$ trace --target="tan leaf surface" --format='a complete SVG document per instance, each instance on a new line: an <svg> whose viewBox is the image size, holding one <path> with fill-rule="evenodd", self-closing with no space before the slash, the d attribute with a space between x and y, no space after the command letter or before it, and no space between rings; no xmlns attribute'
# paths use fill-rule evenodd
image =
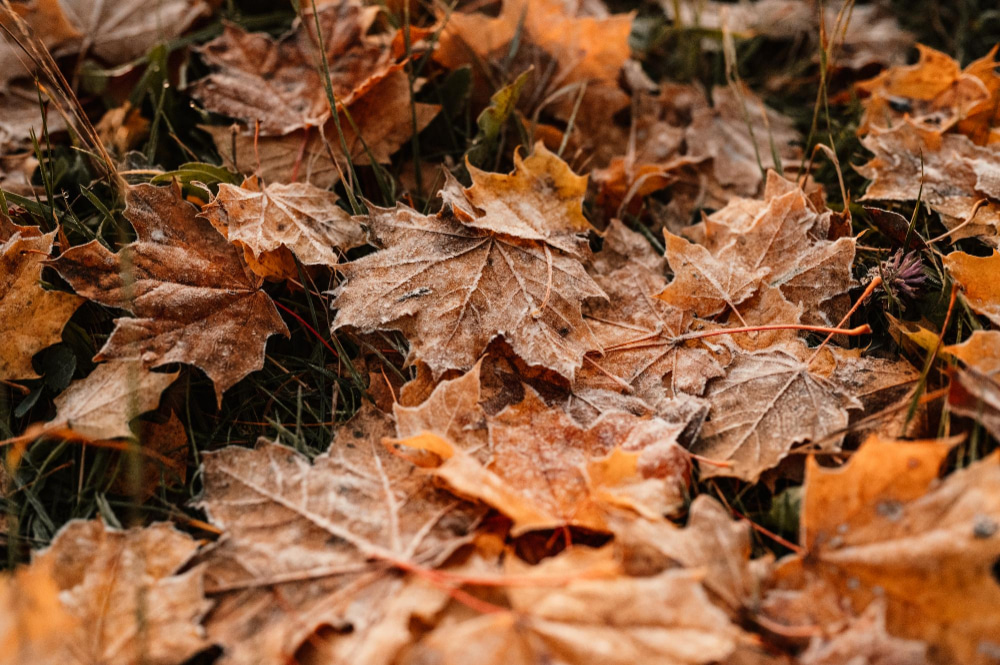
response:
<svg viewBox="0 0 1000 665"><path fill-rule="evenodd" d="M861 200L916 201L919 195L921 201L940 214L946 226L952 229L969 218L976 201L986 198L988 203L976 213L975 220L950 237L957 240L966 237L979 237L996 246L1000 241L997 237L1000 220L1000 146L976 146L965 136L958 134L941 134L921 129L905 122L889 130L872 132L862 140L863 145L875 155L869 162L858 168L860 174L872 181Z"/></svg>
<svg viewBox="0 0 1000 665"><path fill-rule="evenodd" d="M802 665L840 665L844 663L857 663L861 665L925 665L928 661L927 644L921 641L897 638L887 633L885 622L885 603L876 599L845 630L826 639L819 637L813 638L807 650L800 655L798 662Z"/></svg>
<svg viewBox="0 0 1000 665"><path fill-rule="evenodd" d="M378 624L385 602L402 587L402 578L392 572L392 562L435 567L466 539L481 512L434 488L431 478L388 452L379 441L392 433L392 420L368 406L340 429L331 450L312 461L290 448L262 440L254 450L233 446L203 455L205 493L199 505L227 534L217 548L206 553L208 591L219 603L207 621L208 634L225 649L221 663L287 663L301 644L323 624L342 628L360 640L368 629Z"/></svg>
<svg viewBox="0 0 1000 665"><path fill-rule="evenodd" d="M132 437L129 422L138 415L156 408L160 400L160 395L177 377L179 373L155 373L143 368L139 363L127 360L100 363L87 377L73 382L54 400L57 411L53 420L46 424L47 429L66 428L86 438L97 440Z"/></svg>
<svg viewBox="0 0 1000 665"><path fill-rule="evenodd" d="M677 566L704 571L702 585L734 615L738 616L742 609L756 607L761 591L761 576L755 568L771 564L769 559L763 559L751 562L752 547L749 522L734 520L720 503L707 495L700 495L691 503L687 527L681 529L668 522L657 522L638 520L622 523L615 537L623 549L626 568L637 576Z"/></svg>
<svg viewBox="0 0 1000 665"><path fill-rule="evenodd" d="M691 665L723 662L734 649L741 634L721 610L712 605L694 574L687 571L669 571L645 578L594 576L562 560L573 560L574 549L534 567L530 575L542 578L547 574L577 573L578 578L556 588L541 586L514 586L505 589L512 610L442 624L418 643L404 663L408 665L458 665L471 662L512 665L554 664L558 665L660 663L667 665Z"/></svg>
<svg viewBox="0 0 1000 665"><path fill-rule="evenodd" d="M510 174L487 173L467 164L473 184L470 188L459 189L458 182L441 190L446 203L452 205L462 222L469 226L528 240L544 241L557 248L572 254L577 248L576 234L585 233L593 228L583 215L583 201L587 186L587 176L577 176L565 162L538 142L529 158L522 158L517 151L514 156L515 171Z"/></svg>
<svg viewBox="0 0 1000 665"><path fill-rule="evenodd" d="M40 283L44 262L51 250L57 232L41 235L36 227L16 227L0 221L0 337L4 340L0 348L0 380L27 379L38 377L30 361L36 352L61 340L63 327L82 302L81 297L68 293L43 289Z"/></svg>
<svg viewBox="0 0 1000 665"><path fill-rule="evenodd" d="M1000 255L1000 251L994 250L989 257L975 257L963 252L953 252L944 257L943 262L949 273L962 290L963 295L971 308L978 313L984 315L996 326L1000 326Z"/></svg>
<svg viewBox="0 0 1000 665"><path fill-rule="evenodd" d="M202 126L212 137L217 150L227 168L247 175L256 174L269 183L287 183L305 181L321 188L329 187L340 180L340 171L348 168L339 136L332 118L318 128L297 130L281 136L263 136L256 140L253 128ZM343 108L340 113L340 123L349 154L354 164L365 165L374 161L381 164L389 163L391 156L416 133L424 129L439 112L438 106L418 102L411 104L410 83L403 65L394 65L367 80L350 98L342 100L357 129L349 122ZM416 126L411 122L414 113Z"/></svg>
<svg viewBox="0 0 1000 665"><path fill-rule="evenodd" d="M0 93L0 106L5 111L0 116L0 156L17 150L33 152L30 136L32 129L37 136L41 136L43 127L41 110L39 106L38 94L35 89L18 85ZM49 132L53 134L66 130L66 123L60 114L54 111L51 105L47 104L46 126Z"/></svg>
<svg viewBox="0 0 1000 665"><path fill-rule="evenodd" d="M209 220L215 228L232 242L241 246L257 261L286 247L302 264L334 266L340 261L336 250L344 251L364 244L364 235L359 223L337 204L338 195L305 183L282 184L277 182L262 188L258 178L249 178L239 187L222 183L215 199L204 208L200 216Z"/></svg>
<svg viewBox="0 0 1000 665"><path fill-rule="evenodd" d="M686 453L674 442L684 425L673 425L658 419L644 419L625 413L608 413L584 430L559 409L547 407L537 394L528 389L524 401L488 418L490 457L485 464L473 450L429 432L393 442L400 454L412 459L414 450L424 462L428 453L439 459L430 469L459 495L475 498L507 514L514 522L514 533L572 525L603 531L608 529L606 515L611 508L620 507L653 517L675 510L682 502L690 465Z"/></svg>
<svg viewBox="0 0 1000 665"><path fill-rule="evenodd" d="M136 318L119 318L110 338L98 354L98 359L139 358L147 368L176 362L192 364L204 370L215 385L217 399L240 379L263 366L265 341L271 334L289 334L270 298L245 268L238 252L207 221L197 217L195 208L182 199L176 188L139 185L128 189L125 215L136 230L138 239L114 255L96 241L70 249L52 264L79 294L106 305L131 311Z"/></svg>
<svg viewBox="0 0 1000 665"><path fill-rule="evenodd" d="M348 280L333 305L339 309L333 330L349 326L365 331L399 329L411 343L411 355L427 363L437 375L448 369L470 370L493 338L503 336L527 363L546 367L572 378L588 350L600 348L580 312L583 300L605 296L577 259L537 242L520 240L464 225L448 215L425 216L402 206L392 209L373 208L366 222L376 243L387 248L341 267Z"/></svg>
<svg viewBox="0 0 1000 665"><path fill-rule="evenodd" d="M984 374L974 369L956 369L953 374L948 399L949 408L956 413L976 420L995 437L1000 437L1000 384L995 375Z"/></svg>
<svg viewBox="0 0 1000 665"><path fill-rule="evenodd" d="M330 107L319 64L319 41L316 37L315 15L308 11L294 25L290 32L277 40L264 33L249 33L234 25L226 25L221 36L201 47L198 51L214 71L192 87L191 93L209 110L241 120L253 128L258 121L261 135L280 135L304 128L322 126L330 116ZM388 64L384 50L364 36L378 11L353 0L345 0L320 7L318 14L330 75L330 84L338 104L350 98L353 92L371 76L383 74Z"/></svg>
<svg viewBox="0 0 1000 665"><path fill-rule="evenodd" d="M31 3L12 3L10 6L14 13L21 18L34 35L39 38L46 47L52 49L80 36L76 29L72 26L63 11L58 0L36 0ZM5 33L0 40L0 89L4 89L10 81L16 78L29 76L29 72L25 65L31 62L25 53ZM10 26L5 19L3 23L16 35L21 35L17 28Z"/></svg>
<svg viewBox="0 0 1000 665"><path fill-rule="evenodd" d="M803 361L813 353L802 344L797 343L755 352L737 354L726 370L726 376L709 382L705 396L711 404L710 417L692 451L707 458L729 463L726 467L701 465L702 477L731 476L755 483L762 472L777 465L796 443L824 440L848 424L847 408L860 408L860 403ZM835 448L840 439L835 438L822 444L825 449Z"/></svg>
<svg viewBox="0 0 1000 665"><path fill-rule="evenodd" d="M840 469L822 469L813 459L807 466L800 538L807 551L801 565L840 591L860 610L877 598L885 598L888 633L899 637L925 640L931 647L932 663L989 663L1000 644L1000 616L992 610L1000 600L1000 587L992 570L1000 553L1000 458L994 454L938 481L939 468L956 441L901 442L872 438Z"/></svg>
<svg viewBox="0 0 1000 665"><path fill-rule="evenodd" d="M140 662L156 665L180 665L210 645L200 624L212 603L204 598L202 566L177 574L196 552L198 543L165 522L123 532L106 526L102 522L74 520L62 528L48 548L36 553L30 565L0 588L0 604L14 611L0 620L0 641L12 640L17 652L3 649L0 662L129 665ZM12 636L4 619L27 630ZM8 659L15 653L32 655L30 660ZM11 596L4 600L5 593L18 593L16 604Z"/></svg>
<svg viewBox="0 0 1000 665"><path fill-rule="evenodd" d="M396 437L401 438L413 437L425 431L438 434L463 447L467 453L475 455L480 449L483 453L488 453L488 433L485 413L481 407L480 377L481 361L467 373L456 379L443 381L436 386L426 400L415 406L394 405L393 410L396 423Z"/></svg>
<svg viewBox="0 0 1000 665"><path fill-rule="evenodd" d="M59 51L92 55L112 65L124 64L145 54L155 44L169 41L178 37L196 20L210 13L209 5L202 0L158 0L153 4L137 0L121 0L114 2L95 2L91 0L59 0L68 20L82 35L79 41L70 42Z"/></svg>

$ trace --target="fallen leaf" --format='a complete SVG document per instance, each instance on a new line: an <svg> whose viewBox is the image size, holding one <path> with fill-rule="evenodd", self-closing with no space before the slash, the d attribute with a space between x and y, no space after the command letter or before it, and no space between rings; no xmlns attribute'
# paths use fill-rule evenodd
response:
<svg viewBox="0 0 1000 665"><path fill-rule="evenodd" d="M35 650L36 663L105 663L109 665L131 665L140 661L158 665L180 665L211 645L200 623L213 604L203 596L203 566L179 572L199 548L196 541L165 522L125 531L109 528L99 521L72 520L59 531L49 547L35 554L29 567L16 580L27 587L28 605L17 608L21 621L33 615L21 613L46 609L43 635L28 633L20 648ZM0 660L11 653L5 650Z"/></svg>
<svg viewBox="0 0 1000 665"><path fill-rule="evenodd" d="M962 290L965 300L974 311L985 316L996 325L1000 327L1000 282L995 278L1000 272L1000 251L994 250L989 257L975 257L964 252L953 252L944 257L943 262L949 274Z"/></svg>
<svg viewBox="0 0 1000 665"><path fill-rule="evenodd" d="M58 0L36 0L30 3L11 3L10 10L21 19L34 36L41 40L45 47L51 50L68 41L78 38L80 34L70 23L63 11ZM11 80L21 77L30 77L35 69L31 60L6 32L0 42L0 89L5 89ZM20 31L12 26L13 21L4 16L3 23L14 34L21 35Z"/></svg>
<svg viewBox="0 0 1000 665"><path fill-rule="evenodd" d="M139 414L155 409L159 402L161 393L176 379L179 373L158 373L150 372L137 362L129 360L117 360L99 364L87 377L73 382L54 401L57 409L55 417L45 425L46 429L68 429L83 437L94 440L129 438L134 435L128 424Z"/></svg>
<svg viewBox="0 0 1000 665"><path fill-rule="evenodd" d="M258 264L283 250L290 251L303 265L324 265L332 268L340 262L336 250L344 251L364 244L364 235L359 223L337 204L337 194L303 183L261 185L258 178L249 178L239 187L224 183L220 184L218 195L203 210L199 216L209 220L216 229L231 242L239 246Z"/></svg>
<svg viewBox="0 0 1000 665"><path fill-rule="evenodd" d="M876 599L846 629L827 638L813 637L807 650L800 655L798 662L802 665L839 665L847 662L873 665L925 665L928 661L928 645L922 641L902 639L887 634L885 622L885 602Z"/></svg>
<svg viewBox="0 0 1000 665"><path fill-rule="evenodd" d="M199 503L212 522L225 530L225 537L216 548L205 553L207 593L219 601L206 623L209 636L225 650L219 663L287 663L302 643L324 624L343 628L344 639L363 641L368 630L378 624L384 604L402 589L403 578L392 571L395 566L435 567L466 540L482 512L434 488L430 477L390 454L379 441L392 433L392 420L368 406L340 429L330 450L312 461L290 448L263 440L253 449L232 446L203 455L204 495Z"/></svg>
<svg viewBox="0 0 1000 665"><path fill-rule="evenodd" d="M700 456L729 464L725 466L700 465L702 477L729 476L755 483L763 471L775 467L791 450L794 444L809 441L820 443L824 449L834 449L840 441L835 435L848 424L848 409L861 408L860 402L823 376L813 371L804 359L813 353L800 342L760 351L736 354L724 377L709 382L704 396L711 404L711 410L700 437L690 450Z"/></svg>
<svg viewBox="0 0 1000 665"><path fill-rule="evenodd" d="M221 403L222 394L242 378L263 366L265 341L271 334L289 334L270 297L259 288L259 281L248 274L237 251L205 220L198 218L196 209L181 198L179 188L138 185L127 189L125 214L139 237L114 255L97 241L69 249L52 264L79 294L105 305L125 309L137 317L117 319L115 329L96 359L139 358L145 367L157 367L176 362L192 364L204 370L215 385L217 400Z"/></svg>
<svg viewBox="0 0 1000 665"><path fill-rule="evenodd" d="M996 377L1000 382L1000 331L986 330L976 330L961 344L945 346L941 348L940 353L944 355L950 355L962 361L967 367L971 367L985 375Z"/></svg>
<svg viewBox="0 0 1000 665"><path fill-rule="evenodd" d="M957 440L904 442L872 438L840 469L824 469L813 459L807 465L800 538L806 550L800 564L834 587L860 610L879 597L886 601L886 630L895 637L925 640L931 647L931 662L987 663L999 645L1000 619L990 608L1000 601L1000 587L991 571L1000 552L1000 502L996 490L1000 477L1000 461L995 453L938 481L939 468ZM927 575L926 570L948 570L948 575ZM794 558L787 565L799 565Z"/></svg>
<svg viewBox="0 0 1000 665"><path fill-rule="evenodd" d="M23 663L57 662L56 655L65 658L66 635L74 633L78 628L78 620L60 603L59 594L60 588L53 579L52 560L42 560L30 566L24 566L0 577L0 665L19 665Z"/></svg>
<svg viewBox="0 0 1000 665"><path fill-rule="evenodd" d="M43 289L40 282L44 263L51 250L57 232L42 235L36 227L18 227L0 220L0 337L5 341L0 347L0 380L37 378L31 360L35 353L61 340L63 327L82 302L80 297L69 293Z"/></svg>
<svg viewBox="0 0 1000 665"><path fill-rule="evenodd" d="M249 33L234 25L226 25L221 36L201 47L198 52L214 71L192 87L191 93L207 109L242 121L265 136L286 134L299 129L322 126L332 115L319 60L319 41L316 31L317 17L321 28L322 42L330 75L329 83L338 105L349 104L353 95L370 77L383 75L389 65L386 51L365 35L379 11L374 7L363 7L360 2L343 0L321 6L315 15L307 8L289 32L276 41L265 33Z"/></svg>
<svg viewBox="0 0 1000 665"><path fill-rule="evenodd" d="M622 413L606 413L585 430L558 409L548 407L533 391L527 391L524 401L488 418L489 448L487 459L468 439L452 442L430 431L391 442L400 455L423 464L460 496L475 498L507 514L514 522L513 534L572 525L599 531L607 530L607 512L616 506L653 517L673 511L682 503L690 461L674 440L684 426Z"/></svg>
<svg viewBox="0 0 1000 665"><path fill-rule="evenodd" d="M159 0L152 6L141 0L129 0L114 2L95 2L91 0L58 0L70 24L82 35L79 39L71 41L57 50L57 54L68 53L94 56L111 65L122 65L142 56L154 45L177 38L198 19L210 13L209 5L202 0Z"/></svg>
<svg viewBox="0 0 1000 665"><path fill-rule="evenodd" d="M187 477L187 463L190 447L186 429L176 413L171 411L169 419L163 423L144 420L139 423L137 440L141 446L138 467L134 477L132 468L125 462L124 471L117 476L109 491L139 499L146 500L155 495L161 487L168 489L183 487Z"/></svg>
<svg viewBox="0 0 1000 665"><path fill-rule="evenodd" d="M984 374L974 369L962 370L957 368L952 375L953 379L949 387L948 404L952 412L977 420L994 437L1000 436L1000 385L995 376Z"/></svg>
<svg viewBox="0 0 1000 665"><path fill-rule="evenodd" d="M399 330L410 340L411 356L428 364L437 375L448 369L470 370L492 339L503 336L527 363L546 367L571 378L582 363L585 352L599 347L580 312L584 299L605 297L576 258L535 241L525 241L465 225L446 213L424 216L402 205L394 209L373 208L365 223L375 243L386 249L340 267L348 280L332 306L338 309L333 330L348 326L364 331ZM587 248L580 242L578 252L583 256Z"/></svg>

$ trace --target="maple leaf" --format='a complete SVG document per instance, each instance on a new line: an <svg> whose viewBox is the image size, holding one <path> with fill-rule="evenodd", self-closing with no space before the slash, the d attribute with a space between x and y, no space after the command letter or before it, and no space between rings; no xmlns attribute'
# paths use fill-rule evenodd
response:
<svg viewBox="0 0 1000 665"><path fill-rule="evenodd" d="M843 663L854 662L893 665L925 665L929 661L927 644L917 640L909 640L891 636L886 630L885 603L876 599L843 630L831 636L816 636L811 640L808 648L799 657L798 662L802 665L839 665Z"/></svg>
<svg viewBox="0 0 1000 665"><path fill-rule="evenodd" d="M425 399L411 407L396 403L392 408L396 423L396 436L401 439L415 436L425 431L436 433L463 447L470 454L475 454L479 451L488 452L488 435L485 413L481 407L480 372L482 360L468 372L456 379L441 381Z"/></svg>
<svg viewBox="0 0 1000 665"><path fill-rule="evenodd" d="M54 401L57 410L55 417L43 426L48 430L70 430L81 436L95 440L133 437L129 424L137 415L157 408L161 393L177 378L178 373L154 373L143 368L139 363L129 360L118 360L100 364L86 377L70 384Z"/></svg>
<svg viewBox="0 0 1000 665"><path fill-rule="evenodd" d="M762 577L771 564L771 557L751 561L752 548L749 522L733 520L726 509L717 501L706 495L700 495L691 503L687 527L681 529L666 521L630 520L616 527L616 539L622 546L626 570L636 576L643 576L677 566L704 571L703 586L728 609L733 616L739 616L744 608L751 608L757 603Z"/></svg>
<svg viewBox="0 0 1000 665"><path fill-rule="evenodd" d="M1000 539L996 538L1000 521L1000 499L996 491L1000 477L1000 460L995 453L937 482L940 467L957 440L902 442L871 438L839 469L822 469L814 459L807 464L800 537L807 554L787 562L786 566L800 566L862 608L877 597L885 599L889 634L928 641L932 662L986 663L998 645L1000 618L989 609L1000 602L1000 589L991 570L1000 554ZM927 569L949 570L948 576L926 576Z"/></svg>
<svg viewBox="0 0 1000 665"><path fill-rule="evenodd" d="M33 369L31 359L38 351L60 341L63 327L82 302L81 298L73 294L43 289L40 282L45 259L51 250L57 232L42 234L36 227L22 227L11 224L6 218L0 217L0 336L5 340L0 349L0 380L37 378L38 374Z"/></svg>
<svg viewBox="0 0 1000 665"><path fill-rule="evenodd" d="M951 277L960 287L966 301L973 310L989 318L995 325L1000 326L1000 285L996 278L1000 269L1000 251L994 250L989 257L975 257L963 252L953 252L944 257L943 262Z"/></svg>
<svg viewBox="0 0 1000 665"><path fill-rule="evenodd" d="M565 162L539 142L530 156L525 159L516 150L514 155L515 171L510 174L487 173L467 164L473 185L463 189L455 180L450 180L441 193L446 204L451 206L463 224L469 226L528 240L543 241L567 253L575 253L578 249L578 234L585 234L593 228L583 215L583 201L587 185L587 177L575 174Z"/></svg>
<svg viewBox="0 0 1000 665"><path fill-rule="evenodd" d="M137 317L117 319L115 329L96 359L138 358L149 368L176 362L197 365L214 382L217 399L221 404L222 393L248 374L263 366L265 341L271 334L290 334L268 295L260 290L258 281L248 274L237 251L207 221L197 217L196 209L181 198L179 188L138 185L127 189L125 215L135 229L139 238L114 255L97 241L69 249L52 264L79 294L104 305L125 309Z"/></svg>
<svg viewBox="0 0 1000 665"><path fill-rule="evenodd" d="M146 54L152 45L173 40L179 36L198 19L210 13L210 6L202 0L159 0L152 6L140 0L127 0L109 3L90 0L58 0L68 21L81 35L78 41L72 41L57 50L57 54L68 53L93 55L109 64L118 65L127 63Z"/></svg>
<svg viewBox="0 0 1000 665"><path fill-rule="evenodd" d="M948 237L955 241L965 237L978 237L996 246L1000 243L998 228L1000 224L1000 146L976 146L965 136L958 134L941 134L919 128L905 122L892 129L872 132L862 140L862 144L875 155L870 161L858 168L858 173L872 181L861 200L906 201L921 201L940 214L945 226L956 231ZM967 223L976 203L981 199L986 199L985 205L977 211L971 222Z"/></svg>
<svg viewBox="0 0 1000 665"><path fill-rule="evenodd" d="M954 130L969 137L976 145L985 145L1000 140L1000 111L996 110L1000 98L1000 77L996 73L996 47L983 57L972 62L963 71L958 62L941 52L918 43L919 59L915 64L887 69L872 79L858 83L856 88L869 97L864 101L865 110L860 131L866 133L875 130L885 130L907 121L934 133Z"/></svg>
<svg viewBox="0 0 1000 665"><path fill-rule="evenodd" d="M940 349L941 355L949 355L959 359L967 366L975 369L985 375L992 376L1000 376L1000 331L992 330L975 330L965 341L960 344L946 346Z"/></svg>
<svg viewBox="0 0 1000 665"><path fill-rule="evenodd" d="M206 624L210 637L225 649L221 663L285 663L321 625L350 627L351 639L361 639L377 621L380 607L401 588L402 580L391 572L391 565L436 566L465 541L482 512L434 488L431 479L386 451L379 441L392 433L392 420L368 406L341 428L330 450L312 461L290 448L262 440L254 450L233 446L203 455L204 495L198 504L227 535L217 548L205 553L207 592L219 602Z"/></svg>
<svg viewBox="0 0 1000 665"><path fill-rule="evenodd" d="M995 374L988 374L972 368L965 370L954 370L948 397L949 408L954 412L973 419L982 424L985 429L995 437L1000 436L1000 385Z"/></svg>
<svg viewBox="0 0 1000 665"><path fill-rule="evenodd" d="M125 531L109 528L100 521L73 520L57 533L50 547L34 554L31 565L12 580L0 580L0 607L10 607L13 598L4 593L28 594L11 615L21 621L44 609L46 615L38 617L44 630L32 629L7 644L18 651L3 651L0 662L91 663L126 665L143 662L159 665L180 665L210 645L200 624L212 603L203 597L203 567L178 572L195 555L198 543L165 522ZM14 654L32 655L25 661ZM1 624L0 637L8 637Z"/></svg>
<svg viewBox="0 0 1000 665"><path fill-rule="evenodd" d="M33 88L17 86L0 93L0 105L5 110L0 120L0 155L22 150L31 150L31 131L35 132L36 136L41 134L43 127L42 108L39 103L39 93ZM45 125L51 135L66 130L66 123L59 113L48 111L45 116ZM47 94L42 96L43 101L48 108Z"/></svg>
<svg viewBox="0 0 1000 665"><path fill-rule="evenodd" d="M705 397L711 404L711 410L700 437L691 450L699 455L731 464L724 467L701 465L702 477L732 476L754 483L762 472L775 466L788 454L794 444L812 440L827 449L837 446L839 438L827 439L848 425L848 409L862 408L860 402L827 378L813 371L803 357L812 353L800 342L759 351L736 354L724 377L708 382Z"/></svg>
<svg viewBox="0 0 1000 665"><path fill-rule="evenodd" d="M585 352L599 347L581 313L582 301L605 296L576 258L534 241L522 240L462 224L446 212L432 216L422 215L402 205L394 209L372 208L366 222L374 242L386 249L340 267L348 280L332 306L339 309L332 329L350 326L365 331L400 330L411 343L411 355L427 363L437 375L448 369L469 370L494 338L503 336L527 363L546 367L570 378L580 366ZM578 242L578 254L585 254L585 244Z"/></svg>
<svg viewBox="0 0 1000 665"><path fill-rule="evenodd" d="M226 25L221 36L201 47L198 52L214 71L192 87L191 93L206 109L241 120L253 128L257 122L262 135L280 135L304 128L322 126L330 116L330 107L324 82L318 65L319 43L316 33L316 21L318 17L330 76L329 82L338 104L349 104L351 95L371 77L384 75L389 65L386 51L365 36L378 11L376 7L364 7L358 2L346 0L322 6L315 15L308 10L295 23L290 32L276 41L265 33L249 33L234 25Z"/></svg>
<svg viewBox="0 0 1000 665"><path fill-rule="evenodd" d="M77 39L81 35L70 23L59 4L59 0L37 0L32 3L12 3L9 7L13 14L22 20L31 33L40 38L45 47L52 50L70 40ZM0 90L4 90L12 79L32 74L25 66L30 60L15 42L6 35L0 42ZM0 20L6 28L11 30L11 36L21 32L13 27L11 18L4 16Z"/></svg>
<svg viewBox="0 0 1000 665"><path fill-rule="evenodd" d="M685 453L674 441L684 427L656 419L644 419L625 413L609 413L599 418L585 430L560 410L547 407L537 394L528 389L524 401L488 418L489 456L484 455L467 436L454 442L430 431L392 442L401 455L426 465L460 496L476 498L508 515L514 522L513 533L571 525L607 531L606 512L617 506L653 517L674 510L681 504L690 464Z"/></svg>
<svg viewBox="0 0 1000 665"><path fill-rule="evenodd" d="M227 168L245 174L257 174L267 182L289 183L302 179L320 188L329 187L338 181L346 163L340 136L342 132L352 164L389 163L391 157L413 134L422 131L438 113L440 107L411 100L411 84L402 64L396 64L370 78L348 98L340 101L339 115L340 133L332 117L320 127L295 130L285 135L256 137L253 128L201 126L212 138L218 152ZM414 93L419 87L419 81L414 84ZM348 122L348 113L354 122ZM400 123L399 118L410 119Z"/></svg>
<svg viewBox="0 0 1000 665"><path fill-rule="evenodd" d="M509 586L504 591L512 610L485 614L451 622L444 622L420 641L404 664L435 663L450 665L481 661L484 653L492 655L494 661L515 665L604 663L618 665L651 661L668 665L693 665L722 662L734 651L741 632L709 601L695 574L688 571L668 571L652 576L639 578L594 574L595 559L609 559L610 552L600 550L588 557L575 548L530 569L512 564L510 574L538 576L569 575L577 577L554 589L535 585Z"/></svg>
<svg viewBox="0 0 1000 665"><path fill-rule="evenodd" d="M282 184L276 183L262 188L258 178L249 178L238 187L225 183L220 184L218 194L198 215L209 220L216 229L231 242L242 247L251 268L274 261L279 262L289 251L304 265L334 266L339 262L336 250L344 251L364 244L364 235L359 223L337 205L338 195L305 183Z"/></svg>

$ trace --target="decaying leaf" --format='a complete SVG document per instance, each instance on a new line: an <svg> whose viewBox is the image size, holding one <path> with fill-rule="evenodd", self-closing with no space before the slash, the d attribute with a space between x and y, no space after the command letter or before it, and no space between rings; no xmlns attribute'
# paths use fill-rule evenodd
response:
<svg viewBox="0 0 1000 665"><path fill-rule="evenodd" d="M379 441L392 433L391 419L368 407L341 428L330 451L311 461L291 448L262 440L254 450L233 446L203 456L205 494L199 503L213 522L226 530L224 539L204 556L207 593L219 601L206 623L210 637L224 648L222 663L286 663L317 628L326 625L344 630L344 640L364 641L367 630L378 623L384 603L402 588L402 578L393 571L397 565L434 567L464 542L482 512L434 488L431 478L388 452Z"/></svg>
<svg viewBox="0 0 1000 665"><path fill-rule="evenodd" d="M860 408L860 402L809 366L809 358L813 353L800 342L756 352L737 354L723 377L709 382L705 396L711 405L709 418L691 451L710 459L725 462L728 466L701 465L702 476L731 476L754 482L762 472L775 466L788 454L794 444L809 441L817 442L825 449L835 448L840 440L835 434L848 424L848 408Z"/></svg>
<svg viewBox="0 0 1000 665"><path fill-rule="evenodd" d="M412 356L428 364L437 375L448 369L469 370L494 338L503 336L527 363L547 367L570 378L581 365L585 352L599 347L581 313L583 300L605 296L575 257L536 241L520 240L482 228L468 227L446 212L428 217L404 206L393 209L373 208L366 222L374 242L386 249L341 267L348 280L333 305L338 309L333 329L349 326L365 331L398 329L410 340ZM581 256L587 251L582 241L576 243Z"/></svg>
<svg viewBox="0 0 1000 665"><path fill-rule="evenodd" d="M0 657L3 663L104 663L108 665L132 665L140 661L156 665L180 665L210 645L200 624L212 603L203 596L204 567L178 572L195 554L198 543L165 522L125 531L110 528L99 521L69 521L47 549L37 552L29 566L0 584L0 607L16 611L0 619L0 643L5 647ZM24 621L33 618L38 624L29 624ZM14 621L4 626L8 616Z"/></svg>
<svg viewBox="0 0 1000 665"><path fill-rule="evenodd" d="M135 229L139 239L113 254L97 241L67 250L53 265L78 293L98 302L132 312L137 318L117 318L115 330L99 353L98 359L137 358L148 368L177 362L197 365L213 380L217 398L246 375L263 366L265 341L271 334L289 334L270 297L259 288L259 280L248 273L238 252L205 220L198 218L196 209L181 198L179 188L140 185L128 188L125 214Z"/></svg>
<svg viewBox="0 0 1000 665"><path fill-rule="evenodd" d="M55 417L45 427L51 429L66 429L86 438L97 440L133 437L129 424L137 415L156 408L160 400L160 394L177 378L178 373L156 373L145 369L142 364L132 360L115 360L100 364L86 377L70 384L68 388L55 399L57 410Z"/></svg>
<svg viewBox="0 0 1000 665"><path fill-rule="evenodd" d="M337 250L344 251L364 244L364 235L359 223L337 204L336 194L305 183L261 185L258 178L249 178L239 187L223 183L216 198L204 208L200 216L208 219L217 230L231 242L243 247L257 265L289 251L304 265L323 265L331 267L339 262Z"/></svg>
<svg viewBox="0 0 1000 665"><path fill-rule="evenodd" d="M963 252L952 252L945 257L943 262L950 275L960 287L967 302L974 311L985 316L996 325L1000 327L1000 280L996 279L1000 272L1000 251L994 250L989 257L975 257Z"/></svg>
<svg viewBox="0 0 1000 665"><path fill-rule="evenodd" d="M994 454L938 481L939 469L955 441L904 442L872 438L840 469L824 469L813 459L807 466L800 537L806 553L785 563L789 567L801 566L804 571L836 589L859 613L872 602L885 599L887 632L897 637L924 640L930 645L931 663L990 663L997 652L1000 617L990 609L1000 602L1000 586L993 571L1000 549L1000 497L997 492L1000 480L1000 459Z"/></svg>
<svg viewBox="0 0 1000 665"><path fill-rule="evenodd" d="M890 636L885 629L885 601L875 600L846 629L827 638L817 637L812 639L808 648L799 658L800 665L838 665L844 663L866 663L870 665L925 665L928 661L928 644L918 640L911 640Z"/></svg>
<svg viewBox="0 0 1000 665"><path fill-rule="evenodd" d="M56 233L43 234L35 227L22 227L14 225L5 218L0 218L0 337L4 340L0 348L0 380L27 379L38 377L30 360L40 350L60 341L63 327L82 302L81 297L68 293L43 289L40 281L45 259L50 253Z"/></svg>
<svg viewBox="0 0 1000 665"><path fill-rule="evenodd" d="M320 6L317 15L308 10L297 20L291 31L279 40L275 40L265 33L249 33L234 25L226 25L222 35L202 47L199 52L214 71L192 87L192 94L209 110L241 120L251 127L258 126L262 135L280 135L308 127L321 127L330 116L330 106L319 63L320 49L316 31L316 19L320 23L322 42L330 73L330 85L337 102L349 104L352 96L370 77L383 75L388 65L386 52L365 35L377 13L377 7L365 7L353 0L343 0Z"/></svg>
<svg viewBox="0 0 1000 665"><path fill-rule="evenodd" d="M11 3L10 8L24 23L27 28L49 49L53 49L71 40L78 38L80 34L70 23L63 11L58 0L36 0L31 3ZM29 58L5 32L0 41L0 89L5 89L10 81L19 77L27 77L34 68ZM20 31L9 24L9 20L5 17L2 22L15 35L21 35Z"/></svg>
<svg viewBox="0 0 1000 665"><path fill-rule="evenodd" d="M477 499L507 514L514 522L514 533L572 525L600 531L607 530L607 512L616 507L653 517L673 511L681 504L690 466L687 456L674 440L683 428L658 419L645 419L624 413L609 413L599 418L585 430L560 411L549 407L530 389L524 400L487 419L489 434L489 454L485 456L468 436L453 442L431 431L392 442L401 455L426 465L458 495Z"/></svg>

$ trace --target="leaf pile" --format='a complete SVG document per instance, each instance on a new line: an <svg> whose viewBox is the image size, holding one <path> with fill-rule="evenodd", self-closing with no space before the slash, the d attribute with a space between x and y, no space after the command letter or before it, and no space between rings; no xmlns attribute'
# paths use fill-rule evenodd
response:
<svg viewBox="0 0 1000 665"><path fill-rule="evenodd" d="M428 664L433 663L995 664L1000 654L1000 88L995 49L966 65L927 45L906 65L912 38L883 6L767 0L744 4L666 1L615 14L597 0L509 0L458 5L330 0L263 12L252 3L41 0L4 5L0 137L0 446L0 540L11 566L0 578L0 663ZM759 48L789 54L795 66L784 71Z"/></svg>

